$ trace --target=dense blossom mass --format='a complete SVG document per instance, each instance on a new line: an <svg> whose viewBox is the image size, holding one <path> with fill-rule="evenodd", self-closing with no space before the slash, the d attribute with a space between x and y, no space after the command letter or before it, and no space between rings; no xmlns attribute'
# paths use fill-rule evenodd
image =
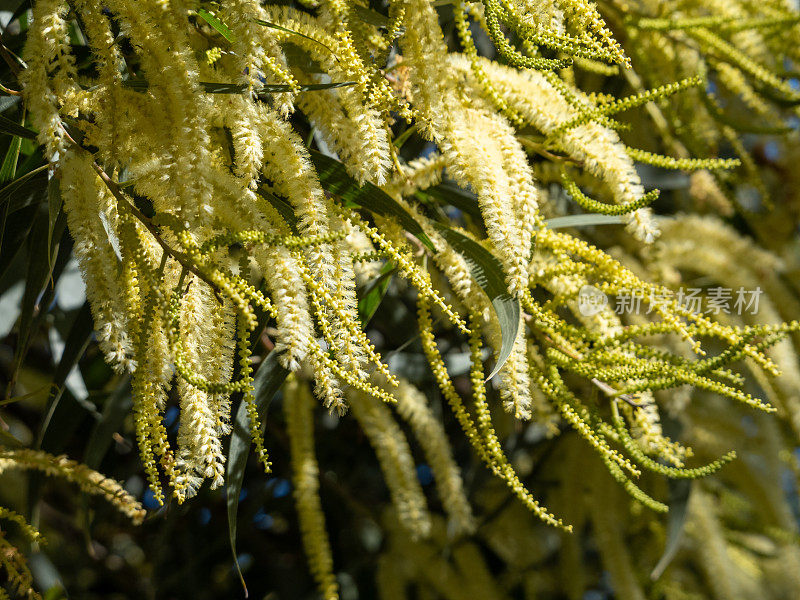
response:
<svg viewBox="0 0 800 600"><path fill-rule="evenodd" d="M681 414L690 388L783 416L795 432L800 431L800 372L785 338L799 328L780 310L782 259L742 237L718 217L742 209L729 191L744 178L757 193L767 196L741 130L725 115L732 95L769 128L781 129L780 111L795 112L800 93L773 65L798 58L798 15L779 1L670 2L489 0L445 3L425 0L390 0L377 11L355 0L303 0L289 7L244 0L210 3L191 0L36 0L21 76L30 117L60 190L100 345L112 367L132 375L136 437L151 489L160 503L170 494L183 503L207 481L213 489L226 481L225 440L232 428L232 401L241 397L256 453L267 472L271 466L254 387L253 349L270 326L278 365L288 376L282 396L294 470L294 495L313 576L324 599L339 597L318 491L319 469L314 454L315 400L339 415L349 412L361 425L381 464L398 522L393 549L443 538L441 522L428 508L405 431L414 435L433 473L452 537L475 533L477 524L443 426L420 389L391 370L369 336L359 290L392 272L417 298L418 341L438 387L477 456L541 520L567 532L584 518L571 499L545 507L535 487L523 483L496 430L490 400L496 388L507 412L552 437L572 428L599 459L586 469L607 471L634 500L659 513L669 508L636 481L645 470L678 480L712 474L737 457L726 449L699 466L691 448L665 435L661 413ZM726 315L687 305L678 294L682 270L701 271L726 288L764 291L759 310ZM640 175L655 168L686 171L691 195L708 215L657 217L650 205L664 196ZM469 350L469 394L451 377L436 338L445 333ZM613 250L603 251L570 225L624 224ZM610 569L621 598L642 598L637 586L612 559ZM758 398L731 365L745 360L767 392L769 402ZM170 439L163 418L174 389L181 413L177 438ZM43 456L0 450L0 460L40 469ZM635 289L643 309L625 314L604 298L621 298ZM580 310L586 285L605 299L591 310ZM131 500L101 487L130 516L141 518ZM388 599L399 584L383 570L378 583ZM70 39L83 35L91 54L78 60ZM81 482L87 476L61 458L55 467ZM441 192L456 186L463 205L455 209ZM402 150L412 136L425 151L409 157ZM582 221L557 222L571 212L597 215ZM624 550L603 526L609 553ZM394 577L419 577L404 566Z"/></svg>

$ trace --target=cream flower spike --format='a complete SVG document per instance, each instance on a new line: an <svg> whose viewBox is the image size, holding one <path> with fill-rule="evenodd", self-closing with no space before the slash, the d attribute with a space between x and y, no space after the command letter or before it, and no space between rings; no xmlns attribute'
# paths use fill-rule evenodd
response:
<svg viewBox="0 0 800 600"><path fill-rule="evenodd" d="M571 158L581 163L584 169L604 181L612 192L617 203L624 204L635 202L643 196L644 191L633 162L615 131L594 122L589 122L559 134L558 141ZM495 88L509 106L519 113L522 118L547 136L554 132L558 126L571 120L579 114L560 90L553 86L545 75L534 71L521 71L484 59L479 59L482 67L491 79ZM637 239L646 243L652 243L658 236L658 230L649 208L641 208L625 216L628 231ZM475 79L469 58L459 55L450 55L449 60L460 76L465 78L479 98L483 89Z"/></svg>

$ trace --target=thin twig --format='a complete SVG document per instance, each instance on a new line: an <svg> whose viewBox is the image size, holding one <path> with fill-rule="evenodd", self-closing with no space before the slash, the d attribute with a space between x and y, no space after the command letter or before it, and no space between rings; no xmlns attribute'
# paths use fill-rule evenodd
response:
<svg viewBox="0 0 800 600"><path fill-rule="evenodd" d="M12 96L23 96L22 92L8 88L0 83L0 91L1 91L6 94Z"/></svg>
<svg viewBox="0 0 800 600"><path fill-rule="evenodd" d="M517 136L517 139L523 147L551 160L559 162L570 162L575 164L578 166L583 166L583 161L567 156L555 154L550 151L543 145L525 136Z"/></svg>
<svg viewBox="0 0 800 600"><path fill-rule="evenodd" d="M635 396L629 394L624 394L609 384L596 378L590 378L591 383L610 397L623 400L630 405L636 408L643 408L647 404L635 402ZM558 344L549 336L545 334L542 336L559 351L573 359L579 361L583 361L584 357L578 352L571 348L565 348Z"/></svg>
<svg viewBox="0 0 800 600"><path fill-rule="evenodd" d="M75 141L64 128L64 133L67 139L77 148L89 155L92 167L118 202L119 206L140 221L151 234L166 254L171 257L187 270L191 272L217 292L219 292L218 286L205 275L190 259L186 254L170 246L162 237L158 227L131 202L119 187L93 158L89 152Z"/></svg>
<svg viewBox="0 0 800 600"><path fill-rule="evenodd" d="M93 159L92 164L93 168L109 189L123 209L127 211L141 222L153 236L164 252L175 260L186 269L191 272L207 284L214 290L218 290L218 286L213 282L201 271L194 265L186 254L173 248L162 238L159 230L148 217L141 212L134 204L129 201L125 195L116 184Z"/></svg>

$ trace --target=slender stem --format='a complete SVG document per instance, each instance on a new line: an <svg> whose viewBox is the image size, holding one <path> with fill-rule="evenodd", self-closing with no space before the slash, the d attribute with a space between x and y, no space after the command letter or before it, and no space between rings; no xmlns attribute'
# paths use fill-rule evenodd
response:
<svg viewBox="0 0 800 600"><path fill-rule="evenodd" d="M162 238L159 230L148 217L144 214L132 203L128 199L113 180L109 177L94 159L91 164L93 168L123 209L140 221L153 236L164 252L178 262L182 267L191 272L215 290L219 290L217 286L201 271L197 267L186 254L173 248Z"/></svg>
<svg viewBox="0 0 800 600"><path fill-rule="evenodd" d="M559 155L553 153L543 145L538 143L531 139L525 136L517 136L517 139L523 147L551 160L559 162L570 162L582 167L584 162L568 156Z"/></svg>
<svg viewBox="0 0 800 600"><path fill-rule="evenodd" d="M191 272L208 285L218 294L220 290L217 285L206 276L191 260L186 254L172 247L164 240L155 224L131 202L120 188L94 159L91 154L73 139L65 128L63 128L65 137L78 149L88 155L91 162L92 167L118 202L119 206L140 221L151 234L166 254L171 257L187 270Z"/></svg>
<svg viewBox="0 0 800 600"><path fill-rule="evenodd" d="M1 91L6 94L13 96L23 96L22 92L8 88L0 83L0 91Z"/></svg>

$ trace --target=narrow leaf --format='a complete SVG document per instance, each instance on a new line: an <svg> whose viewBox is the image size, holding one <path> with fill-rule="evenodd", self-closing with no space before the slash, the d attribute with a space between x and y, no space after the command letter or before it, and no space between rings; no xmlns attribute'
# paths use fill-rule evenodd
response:
<svg viewBox="0 0 800 600"><path fill-rule="evenodd" d="M667 535L664 552L651 573L651 580L655 581L662 575L677 552L682 538L687 515L687 510L692 488L692 481L683 479L669 479L669 489Z"/></svg>
<svg viewBox="0 0 800 600"><path fill-rule="evenodd" d="M395 200L378 187L368 182L361 186L348 174L344 165L339 161L312 149L310 154L317 171L322 187L328 192L338 196L343 200L383 216L394 216L402 226L420 240L432 252L436 251L435 247L422 228L406 210Z"/></svg>
<svg viewBox="0 0 800 600"><path fill-rule="evenodd" d="M336 82L309 84L300 84L297 89L300 91L317 91L350 86L357 84L353 81L348 81L344 82ZM293 90L290 86L283 84L276 84L272 85L265 85L257 90L257 94L285 92Z"/></svg>
<svg viewBox="0 0 800 600"><path fill-rule="evenodd" d="M20 448L24 447L23 443L14 436L0 427L0 444L9 447L16 448Z"/></svg>
<svg viewBox="0 0 800 600"><path fill-rule="evenodd" d="M107 236L110 245L120 263L122 262L121 246L120 241L111 223L110 224L105 212L101 210L98 212L99 219Z"/></svg>
<svg viewBox="0 0 800 600"><path fill-rule="evenodd" d="M12 140L3 161L2 166L0 166L0 183L4 183L15 178L22 138L15 135ZM5 226L9 210L8 206L4 205L0 210L0 244L2 244L2 237L5 230Z"/></svg>
<svg viewBox="0 0 800 600"><path fill-rule="evenodd" d="M497 314L501 332L501 345L494 369L487 377L487 381L497 374L510 355L519 331L521 312L519 301L509 294L502 265L500 261L480 244L459 232L439 224L435 224L436 228L451 246L465 258L472 276L489 298Z"/></svg>
<svg viewBox="0 0 800 600"><path fill-rule="evenodd" d="M247 597L247 589L238 561L236 549L237 517L238 506L251 440L246 403L242 402L239 406L234 422L227 460L226 489L229 538L235 565ZM264 416L270 402L285 380L289 373L278 361L278 353L273 349L261 363L254 377L254 395L259 413Z"/></svg>
<svg viewBox="0 0 800 600"><path fill-rule="evenodd" d="M610 215L586 214L580 214L553 218L546 221L547 227L551 229L574 227L584 227L600 225L619 224L625 223L623 217Z"/></svg>
<svg viewBox="0 0 800 600"><path fill-rule="evenodd" d="M325 48L330 52L333 53L333 52L328 46L321 42L311 37L297 31L289 29L274 23L260 19L255 18L254 22L263 26L281 31L302 37L311 41Z"/></svg>
<svg viewBox="0 0 800 600"><path fill-rule="evenodd" d="M93 329L93 323L90 308L87 301L78 312L65 341L64 350L53 376L53 391L48 406L48 410L41 427L37 441L37 447L41 447L55 412L64 392L66 379L73 368L83 355L89 343Z"/></svg>
<svg viewBox="0 0 800 600"><path fill-rule="evenodd" d="M36 139L36 133L29 129L7 118L0 115L0 133L4 133L14 135L28 139Z"/></svg>
<svg viewBox="0 0 800 600"><path fill-rule="evenodd" d="M46 186L48 180L46 172L47 165L43 165L18 177L0 189L0 205L9 204L9 214L31 203L20 199L28 197L21 194L27 194L32 191L37 191L44 189L43 182Z"/></svg>
<svg viewBox="0 0 800 600"><path fill-rule="evenodd" d="M21 101L21 96L8 96L0 95L0 113L5 112L7 109Z"/></svg>
<svg viewBox="0 0 800 600"><path fill-rule="evenodd" d="M49 216L48 237L48 247L52 247L53 234L62 208L62 197L60 191L60 186L59 181L55 176L49 180L47 191ZM51 259L48 269L52 272L52 253L49 258Z"/></svg>
<svg viewBox="0 0 800 600"><path fill-rule="evenodd" d="M22 138L18 136L14 136L0 168L0 183L11 181L15 178Z"/></svg>
<svg viewBox="0 0 800 600"><path fill-rule="evenodd" d="M98 469L113 441L113 434L120 430L124 420L129 412L132 405L132 399L129 385L130 377L125 377L108 399L104 405L101 419L96 423L88 440L84 455L84 463L94 469Z"/></svg>
<svg viewBox="0 0 800 600"><path fill-rule="evenodd" d="M382 28L387 28L390 22L388 17L374 10L356 4L351 5L351 7L356 16L365 23Z"/></svg>
<svg viewBox="0 0 800 600"><path fill-rule="evenodd" d="M462 189L454 185L446 183L441 184L428 188L423 191L417 192L417 194L424 195L434 199L442 203L448 204L460 210L478 220L482 220L482 215L476 196L472 193Z"/></svg>
<svg viewBox="0 0 800 600"><path fill-rule="evenodd" d="M15 258L25 246L25 242L31 230L33 220L37 207L30 206L9 215L7 219L3 218L7 207L0 204L0 279L4 276L14 263Z"/></svg>
<svg viewBox="0 0 800 600"><path fill-rule="evenodd" d="M44 392L48 392L51 388L52 390L52 385L46 385L30 392L4 400L0 401L0 406L11 404L33 398Z"/></svg>
<svg viewBox="0 0 800 600"><path fill-rule="evenodd" d="M392 275L395 269L391 263L386 263L382 268L379 275L372 280L366 285L362 296L358 302L358 310L361 321L364 326L368 324L380 305L388 290Z"/></svg>
<svg viewBox="0 0 800 600"><path fill-rule="evenodd" d="M25 213L36 212L38 205L44 198L48 180L46 172L37 169L19 177L0 190L0 276L4 273L11 260L22 245L20 243L24 237L18 227L19 223L19 215L12 214L32 205L33 210ZM33 221L32 217L23 223L24 231L29 230ZM6 240L6 233L14 240ZM12 223L8 222L10 216Z"/></svg>
<svg viewBox="0 0 800 600"><path fill-rule="evenodd" d="M294 88L288 84L269 84L258 87L254 91L258 94L266 94L288 92L297 90L302 91L316 91L355 85L355 82L337 82L310 84L304 84ZM221 82L198 82L204 92L214 94L242 94L248 90L248 85L235 83ZM124 86L137 91L144 91L148 89L149 84L146 80L140 79L132 79L122 82Z"/></svg>
<svg viewBox="0 0 800 600"><path fill-rule="evenodd" d="M274 194L265 188L261 186L258 189L258 193L268 200L275 209L286 222L293 231L296 231L297 219L290 203L285 199Z"/></svg>
<svg viewBox="0 0 800 600"><path fill-rule="evenodd" d="M227 25L210 12L204 9L199 9L197 12L200 17L205 21L229 42L233 42L233 35Z"/></svg>
<svg viewBox="0 0 800 600"><path fill-rule="evenodd" d="M41 293L51 275L51 269L55 254L58 250L58 244L66 224L66 219L62 212L55 229L56 234L51 243L47 243L48 237L49 217L41 209L35 215L29 240L29 251L28 266L26 276L26 285L23 296L18 330L19 334L15 359L15 374L27 350L35 309Z"/></svg>
<svg viewBox="0 0 800 600"><path fill-rule="evenodd" d="M305 50L292 43L287 43L282 48L288 65L294 69L298 69L307 74L316 74L325 73L325 71L319 63Z"/></svg>

